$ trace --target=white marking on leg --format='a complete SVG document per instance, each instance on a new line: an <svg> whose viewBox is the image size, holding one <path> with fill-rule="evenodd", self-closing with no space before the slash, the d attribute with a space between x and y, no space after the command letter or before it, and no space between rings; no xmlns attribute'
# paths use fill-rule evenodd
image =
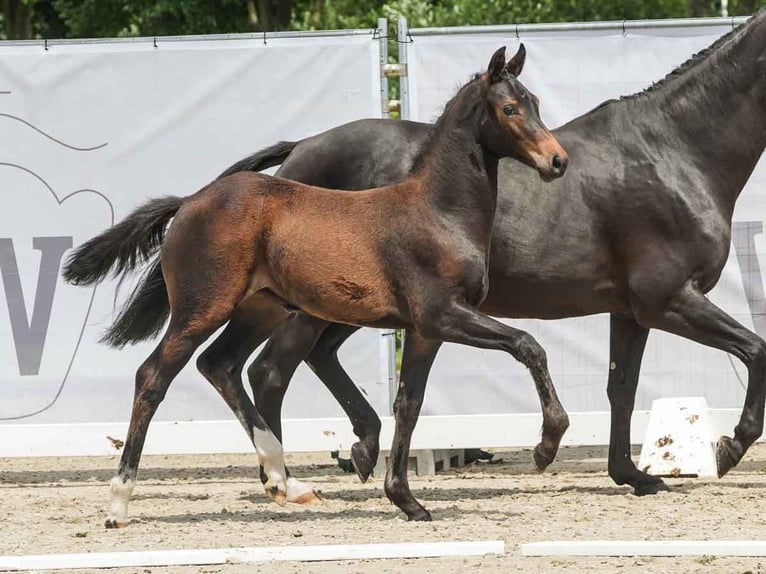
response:
<svg viewBox="0 0 766 574"><path fill-rule="evenodd" d="M286 484L287 494L287 501L302 504L311 504L320 500L319 497L311 486L302 482L291 476L287 478Z"/></svg>
<svg viewBox="0 0 766 574"><path fill-rule="evenodd" d="M126 526L128 523L128 505L135 483L131 479L125 482L118 476L111 478L110 485L111 496L110 511L106 521L112 523L116 526Z"/></svg>
<svg viewBox="0 0 766 574"><path fill-rule="evenodd" d="M275 498L276 502L282 505L286 503L286 474L283 450L282 446L270 429L261 430L254 426L253 429L253 436L256 450L260 460L260 464L264 467L264 471L268 479L264 486L267 493L272 494L272 490L276 487Z"/></svg>

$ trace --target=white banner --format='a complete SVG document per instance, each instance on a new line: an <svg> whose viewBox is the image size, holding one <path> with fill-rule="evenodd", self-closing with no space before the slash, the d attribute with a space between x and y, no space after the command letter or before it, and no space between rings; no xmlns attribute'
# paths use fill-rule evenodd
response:
<svg viewBox="0 0 766 574"><path fill-rule="evenodd" d="M59 269L71 250L152 197L193 194L236 160L277 141L299 139L354 119L381 115L379 45L371 32L317 37L182 39L50 44L0 44L0 269L2 276L0 304L0 424L15 419L23 423L111 422L128 420L132 401L134 373L156 343L114 351L97 342L115 315L115 282L92 289L65 285ZM156 420L204 420L232 418L228 408L196 370L193 360L175 381L157 415ZM388 383L377 330L362 330L340 352L345 366L379 411L388 412ZM287 396L285 414L290 417L342 416L341 409L307 368L302 366ZM127 285L116 298L118 304L128 294Z"/></svg>
<svg viewBox="0 0 766 574"><path fill-rule="evenodd" d="M473 33L422 35L412 30L414 41L408 45L412 120L432 121L460 84L485 66L494 50L505 44L512 55L523 40L528 53L522 81L540 97L542 117L549 127L556 127L592 109L602 101L640 91L731 30L731 21L721 19L717 25L619 29L535 32L505 33ZM540 411L538 401L527 371L502 352L481 351L457 345L445 345L435 363L424 405L425 414L519 413ZM651 400L664 396L705 395L711 407L740 407L745 396L741 381L746 381L746 368L723 353L668 334L652 331L644 357L636 408L650 408ZM606 391L609 355L608 315L553 321L517 320L511 323L534 334L547 351L553 379L565 406L572 412L609 410ZM734 247L719 283L710 298L744 325L766 336L763 314L750 311L763 305L763 277L760 270L766 267L766 239L762 234L766 213L766 162L761 161L736 206L733 235ZM464 394L470 384L470 395Z"/></svg>

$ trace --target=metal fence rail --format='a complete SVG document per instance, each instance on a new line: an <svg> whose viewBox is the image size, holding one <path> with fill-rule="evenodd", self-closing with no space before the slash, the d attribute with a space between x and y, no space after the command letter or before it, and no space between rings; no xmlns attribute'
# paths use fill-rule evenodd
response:
<svg viewBox="0 0 766 574"><path fill-rule="evenodd" d="M626 32L631 30L671 28L690 28L710 26L717 26L729 24L733 28L747 21L748 17L714 17L708 18L633 20L596 22L525 24L443 27L410 28L408 32L410 37L438 35L485 34L510 34L520 37L522 33L597 31L619 31Z"/></svg>

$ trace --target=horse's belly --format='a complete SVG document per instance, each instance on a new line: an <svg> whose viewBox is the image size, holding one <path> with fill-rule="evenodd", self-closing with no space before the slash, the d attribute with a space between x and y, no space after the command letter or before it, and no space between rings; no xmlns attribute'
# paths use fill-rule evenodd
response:
<svg viewBox="0 0 766 574"><path fill-rule="evenodd" d="M537 278L516 277L512 278L493 278L490 274L490 282L488 295L481 307L482 311L497 317L552 319L581 316L609 312L623 312L628 309L627 304L622 301L613 283L607 279L597 280L590 278L557 277L541 281Z"/></svg>

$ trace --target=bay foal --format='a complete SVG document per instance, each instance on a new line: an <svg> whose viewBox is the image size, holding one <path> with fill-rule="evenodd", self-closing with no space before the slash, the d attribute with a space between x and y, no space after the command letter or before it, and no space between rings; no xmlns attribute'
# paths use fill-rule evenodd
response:
<svg viewBox="0 0 766 574"><path fill-rule="evenodd" d="M487 71L468 82L446 106L408 176L398 184L352 194L319 188L248 171L220 179L180 202L175 197L150 202L116 226L80 247L69 260L64 276L72 283L91 283L104 277L113 266L125 272L162 243L161 267L168 299L156 298L159 314L170 308L170 323L159 345L138 370L131 421L117 476L111 480L112 504L106 527L126 526L127 506L135 481L141 451L150 420L172 381L198 348L217 328L244 315L251 319L274 302L323 324L328 320L355 325L410 329L427 338L507 351L529 368L540 393L545 394L558 421L567 420L549 377L544 351L531 336L488 317L476 309L486 296L489 246L496 206L498 158L518 157L535 166L545 180L564 175L568 156L538 117L537 100L516 78L525 59L523 49L506 65L503 47L492 56ZM266 475L266 491L282 504L286 500L286 477L281 445L245 394L237 373L205 373L235 413L256 447ZM557 448L560 436L548 437L548 448ZM415 502L407 515L427 512ZM397 426L410 424L397 416Z"/></svg>

